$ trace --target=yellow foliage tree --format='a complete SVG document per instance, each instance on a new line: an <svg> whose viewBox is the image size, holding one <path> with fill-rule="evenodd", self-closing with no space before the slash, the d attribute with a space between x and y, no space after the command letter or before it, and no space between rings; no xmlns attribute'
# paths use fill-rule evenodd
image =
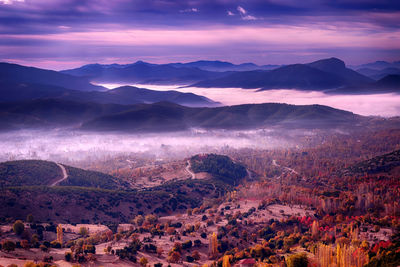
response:
<svg viewBox="0 0 400 267"><path fill-rule="evenodd" d="M60 223L57 227L57 240L62 246L63 242L63 229L61 224Z"/></svg>
<svg viewBox="0 0 400 267"><path fill-rule="evenodd" d="M231 267L230 261L230 257L229 255L225 255L224 254L223 259L222 267Z"/></svg>
<svg viewBox="0 0 400 267"><path fill-rule="evenodd" d="M215 232L210 236L209 245L209 256L213 258L217 256L218 250L217 251L218 242L216 233Z"/></svg>

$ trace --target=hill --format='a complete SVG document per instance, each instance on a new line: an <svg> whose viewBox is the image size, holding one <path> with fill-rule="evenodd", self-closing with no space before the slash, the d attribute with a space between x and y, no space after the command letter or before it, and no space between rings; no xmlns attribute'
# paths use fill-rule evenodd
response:
<svg viewBox="0 0 400 267"><path fill-rule="evenodd" d="M206 172L212 175L216 179L228 184L232 185L236 185L247 175L247 171L245 167L240 164L234 162L227 156L220 155L214 154L205 154L203 155L197 155L190 158L191 168L194 173Z"/></svg>
<svg viewBox="0 0 400 267"><path fill-rule="evenodd" d="M87 122L82 125L82 129L88 130L127 131L145 132L150 131L154 132L161 131L182 131L191 128L216 129L252 129L278 126L282 127L297 128L324 128L339 127L347 125L355 126L358 122L362 121L362 117L352 113L320 105L299 106L284 104L266 103L268 104L252 104L211 108L189 108L170 103L163 102L150 105L136 105L132 109L119 113L99 117Z"/></svg>
<svg viewBox="0 0 400 267"><path fill-rule="evenodd" d="M183 105L194 106L215 106L219 104L205 97L190 93L183 93L176 91L159 91L129 86L125 86L105 91L97 91L85 92L76 90L72 90L61 87L51 85L19 83L4 83L0 82L0 102L14 102L50 98L87 103L88 102L93 102L103 104L112 104L129 105L141 103L153 103L163 101L167 101Z"/></svg>
<svg viewBox="0 0 400 267"><path fill-rule="evenodd" d="M47 161L37 160L20 160L18 161L11 161L0 163L0 187L19 186L46 185L50 184L58 179L62 178L62 172L56 163Z"/></svg>
<svg viewBox="0 0 400 267"><path fill-rule="evenodd" d="M395 170L400 171L400 150L397 150L390 153L375 157L371 159L364 161L358 163L341 171L341 175L348 176L358 176L368 174L375 174L384 173L388 174Z"/></svg>
<svg viewBox="0 0 400 267"><path fill-rule="evenodd" d="M216 78L225 75L224 73L208 71L193 67L183 66L177 67L170 64L152 64L141 61L132 64L122 65L115 64L109 65L94 64L86 65L76 69L65 70L61 72L67 74L81 77L85 77L92 81L98 82L109 83L115 82L118 83L130 83L153 84L187 84L206 79Z"/></svg>
<svg viewBox="0 0 400 267"><path fill-rule="evenodd" d="M0 118L2 122L4 121L8 127L4 127L3 130L12 129L34 128L55 127L66 127L81 124L83 121L92 119L103 115L117 113L129 109L131 106L126 106L110 104L84 103L75 102L56 99L39 99L30 101L4 103L0 105Z"/></svg>
<svg viewBox="0 0 400 267"><path fill-rule="evenodd" d="M322 90L336 88L348 85L371 82L372 80L356 72L345 67L344 61L334 58L316 61L308 64L296 64L285 66L269 71L259 71L237 72L217 79L201 81L191 86L198 87L217 87L226 88L230 87L247 88L258 88L262 90L273 89L290 89L315 90Z"/></svg>
<svg viewBox="0 0 400 267"><path fill-rule="evenodd" d="M159 215L170 215L174 212L185 212L189 208L199 207L207 200L219 198L232 189L234 184L238 184L247 174L245 167L232 161L229 157L213 154L205 156L197 156L190 158L195 171L205 171L212 174L212 178L203 179L171 180L161 185L139 190L131 190L127 184L110 175L97 172L84 170L64 165L68 177L64 180L60 180L63 176L61 168L52 162L35 160L19 161L0 163L1 180L4 184L0 189L0 205L4 208L0 209L0 221L6 217L19 218L24 218L31 212L38 221L53 221L74 223L127 222L136 215L153 213ZM54 180L60 182L54 186Z"/></svg>
<svg viewBox="0 0 400 267"><path fill-rule="evenodd" d="M371 94L394 93L400 93L400 75L396 75L392 74L393 75L388 75L381 79L375 82L356 86L349 86L328 91L326 93L335 94Z"/></svg>
<svg viewBox="0 0 400 267"><path fill-rule="evenodd" d="M93 85L86 78L78 77L54 71L31 67L8 63L0 63L0 83L7 83L26 84L24 83L35 84L51 85L61 87L74 90L85 91L102 91L107 89L100 86Z"/></svg>
<svg viewBox="0 0 400 267"><path fill-rule="evenodd" d="M47 161L37 160L19 160L0 163L0 183L1 187L26 186L50 186L54 184L58 186L72 186L91 187L107 189L114 189L125 188L126 184L122 183L114 177L103 173L85 170L63 165L65 167L68 178L62 181L63 176L62 169L56 163ZM61 181L60 184L56 181Z"/></svg>

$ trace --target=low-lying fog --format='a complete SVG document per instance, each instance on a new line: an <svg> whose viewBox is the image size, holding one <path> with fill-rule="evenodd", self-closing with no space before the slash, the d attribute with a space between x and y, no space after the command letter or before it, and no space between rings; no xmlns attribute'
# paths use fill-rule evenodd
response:
<svg viewBox="0 0 400 267"><path fill-rule="evenodd" d="M241 131L225 131L221 130L211 131L206 131L195 130L179 133L145 134L88 133L76 131L55 130L51 131L28 130L0 133L0 162L12 160L27 159L41 159L73 164L75 162L105 160L112 157L132 155L136 153L157 159L165 160L182 159L198 153L209 152L219 152L229 148L270 148L297 145L295 141L298 135L310 135L314 133L291 131L285 132L285 135L267 130Z"/></svg>
<svg viewBox="0 0 400 267"><path fill-rule="evenodd" d="M198 153L209 152L223 153L227 149L254 148L263 149L301 145L299 140L306 135L312 135L316 133L300 131L291 131L277 132L273 130L235 131L225 131L221 130L207 131L193 130L179 133L143 134L89 133L77 131L68 131L59 129L50 131L29 131L25 130L5 133L0 133L0 162L11 160L26 159L39 159L55 161L80 166L79 162L93 162L102 161L121 156L128 158L133 158L138 155L165 161L184 158ZM391 94L351 96L343 95L330 96L320 92L311 92L291 90L274 90L258 92L254 90L233 89L229 88L222 89L210 88L177 88L173 86L161 86L135 85L139 87L160 90L174 89L184 92L191 92L209 97L226 105L249 103L280 102L295 104L321 104L352 111L358 114L388 116L400 115L400 95ZM111 88L119 85L105 85Z"/></svg>
<svg viewBox="0 0 400 267"><path fill-rule="evenodd" d="M390 93L370 95L331 95L316 91L282 90L275 90L259 91L252 89L228 88L200 88L192 87L180 88L177 86L165 86L153 85L133 84L132 86L162 91L169 90L176 90L182 92L191 92L196 94L205 96L215 101L220 102L225 105L232 105L254 103L264 103L269 102L295 104L299 105L318 104L330 106L336 108L350 111L358 114L367 116L371 115L388 117L400 115L400 94ZM100 84L111 89L124 84Z"/></svg>

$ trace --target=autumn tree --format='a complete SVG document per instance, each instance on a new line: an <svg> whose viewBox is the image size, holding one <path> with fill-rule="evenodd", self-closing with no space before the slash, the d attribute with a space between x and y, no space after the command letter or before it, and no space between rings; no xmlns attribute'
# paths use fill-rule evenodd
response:
<svg viewBox="0 0 400 267"><path fill-rule="evenodd" d="M63 229L61 224L60 223L57 227L57 240L62 246L63 242Z"/></svg>
<svg viewBox="0 0 400 267"><path fill-rule="evenodd" d="M139 260L140 265L142 266L146 266L148 263L148 262L147 258L143 257Z"/></svg>
<svg viewBox="0 0 400 267"><path fill-rule="evenodd" d="M225 255L223 256L222 267L231 267L230 261L230 257L229 255Z"/></svg>
<svg viewBox="0 0 400 267"><path fill-rule="evenodd" d="M318 221L314 220L311 227L311 234L313 238L317 238L317 237L319 233L319 225Z"/></svg>
<svg viewBox="0 0 400 267"><path fill-rule="evenodd" d="M181 254L177 251L171 250L167 258L167 261L171 263L177 263L179 262L181 258Z"/></svg>
<svg viewBox="0 0 400 267"><path fill-rule="evenodd" d="M210 236L209 243L209 256L212 258L216 257L218 252L217 248L218 246L218 242L216 233L215 232Z"/></svg>
<svg viewBox="0 0 400 267"><path fill-rule="evenodd" d="M88 228L86 227L82 227L84 226L80 227L79 232L80 235L83 236L87 236L89 232Z"/></svg>
<svg viewBox="0 0 400 267"><path fill-rule="evenodd" d="M141 226L142 225L144 221L144 217L141 215L137 215L133 220L133 221L137 226Z"/></svg>

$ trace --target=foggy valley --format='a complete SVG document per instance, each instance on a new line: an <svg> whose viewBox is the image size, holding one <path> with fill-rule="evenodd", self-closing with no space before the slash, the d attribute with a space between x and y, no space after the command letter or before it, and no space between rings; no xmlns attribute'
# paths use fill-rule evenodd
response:
<svg viewBox="0 0 400 267"><path fill-rule="evenodd" d="M0 267L128 267L132 266L153 267L400 267L400 5L389 0L307 1L284 0L212 1L200 0L192 1L126 0L122 1L0 0Z"/></svg>

